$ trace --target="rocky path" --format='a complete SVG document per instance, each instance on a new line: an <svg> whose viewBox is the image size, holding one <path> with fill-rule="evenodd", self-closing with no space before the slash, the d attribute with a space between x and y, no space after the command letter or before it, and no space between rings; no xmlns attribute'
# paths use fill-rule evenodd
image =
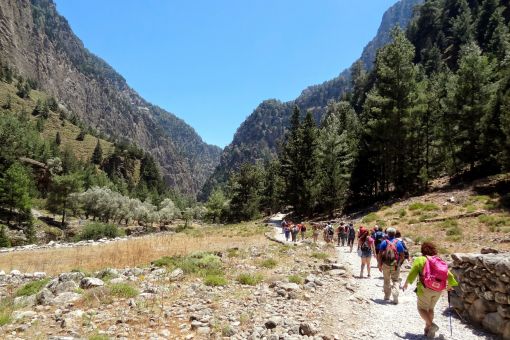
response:
<svg viewBox="0 0 510 340"><path fill-rule="evenodd" d="M424 325L416 309L416 296L411 287L405 292L400 291L398 306L384 301L382 273L377 270L374 260L372 264L371 278L366 278L366 268L363 279L358 278L361 261L355 252L349 253L346 247L337 248L339 261L352 271L353 276L351 284L353 288L353 294L348 296L333 294L328 314L336 316L329 320L332 334L340 334L342 339L357 339L368 338L391 339L426 339L422 334ZM479 339L495 339L494 337L482 331L471 328L456 317L452 317L453 335L450 335L449 314L447 296L443 295L436 308L436 316L435 321L441 329L436 335L436 339L456 339L460 340ZM401 274L402 281L407 277L407 271Z"/></svg>

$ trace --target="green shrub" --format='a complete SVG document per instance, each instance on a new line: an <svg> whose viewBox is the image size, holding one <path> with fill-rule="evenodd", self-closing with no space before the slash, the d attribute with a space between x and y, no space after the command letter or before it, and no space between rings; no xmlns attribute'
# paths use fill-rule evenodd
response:
<svg viewBox="0 0 510 340"><path fill-rule="evenodd" d="M227 256L230 258L234 258L239 256L240 254L239 249L237 248L229 248L227 251Z"/></svg>
<svg viewBox="0 0 510 340"><path fill-rule="evenodd" d="M269 258L264 260L263 260L260 264L261 267L271 269L275 268L277 265L277 261L271 258Z"/></svg>
<svg viewBox="0 0 510 340"><path fill-rule="evenodd" d="M198 252L200 253L195 253L188 256L184 256L164 257L152 262L153 265L161 267L181 268L186 274L196 274L204 277L208 275L223 275L223 268L220 257L207 252Z"/></svg>
<svg viewBox="0 0 510 340"><path fill-rule="evenodd" d="M383 228L387 226L387 222L384 220L377 220L376 223L378 226L383 227Z"/></svg>
<svg viewBox="0 0 510 340"><path fill-rule="evenodd" d="M329 257L326 253L320 252L315 252L310 255L311 257L316 259L323 260L327 259Z"/></svg>
<svg viewBox="0 0 510 340"><path fill-rule="evenodd" d="M111 295L120 298L131 298L135 297L139 295L139 290L132 286L132 285L125 283L117 283L109 286L109 291Z"/></svg>
<svg viewBox="0 0 510 340"><path fill-rule="evenodd" d="M5 299L0 299L0 327L10 323L12 320L11 315L14 309L13 303L12 299L8 298L3 298Z"/></svg>
<svg viewBox="0 0 510 340"><path fill-rule="evenodd" d="M456 220L450 219L448 219L440 223L440 225L443 229L447 229L451 228L458 227L458 222Z"/></svg>
<svg viewBox="0 0 510 340"><path fill-rule="evenodd" d="M241 284L246 285L254 286L263 281L263 277L261 274L243 273L242 273L238 275L236 280Z"/></svg>
<svg viewBox="0 0 510 340"><path fill-rule="evenodd" d="M25 296L29 296L35 294L36 294L43 289L50 280L48 277L47 279L43 279L27 283L20 288L16 291L16 297Z"/></svg>
<svg viewBox="0 0 510 340"><path fill-rule="evenodd" d="M221 275L217 275L211 274L213 275L206 275L204 279L204 284L208 286L226 286L228 283L227 279L223 276Z"/></svg>
<svg viewBox="0 0 510 340"><path fill-rule="evenodd" d="M77 235L76 239L77 241L86 240L97 240L103 238L113 238L118 237L126 235L125 234L124 230L117 227L115 225L96 222L93 222L86 225L81 232Z"/></svg>
<svg viewBox="0 0 510 340"><path fill-rule="evenodd" d="M288 278L289 282L298 284L302 284L304 281L304 280L301 276L297 275L290 275Z"/></svg>
<svg viewBox="0 0 510 340"><path fill-rule="evenodd" d="M493 200L489 200L484 206L485 209L488 210L496 210L500 208L500 206L498 202Z"/></svg>
<svg viewBox="0 0 510 340"><path fill-rule="evenodd" d="M407 211L406 210L402 208L403 209L399 209L398 213L400 218L402 218L406 216L407 215Z"/></svg>
<svg viewBox="0 0 510 340"><path fill-rule="evenodd" d="M415 224L419 223L419 220L417 219L413 219L415 218L411 219L408 221L408 224Z"/></svg>
<svg viewBox="0 0 510 340"><path fill-rule="evenodd" d="M482 215L478 218L480 222L485 224L489 226L490 227L494 227L494 228L498 227L502 227L510 225L510 217L502 216L501 216Z"/></svg>
<svg viewBox="0 0 510 340"><path fill-rule="evenodd" d="M88 340L107 340L111 339L109 337L105 335L95 334L96 335L92 335L88 337Z"/></svg>
<svg viewBox="0 0 510 340"><path fill-rule="evenodd" d="M452 236L447 236L447 240L451 242L458 242L462 240L462 236L460 235L450 235Z"/></svg>
<svg viewBox="0 0 510 340"><path fill-rule="evenodd" d="M375 213L371 213L363 217L362 222L365 223L370 223L376 221L378 219L378 215Z"/></svg>
<svg viewBox="0 0 510 340"><path fill-rule="evenodd" d="M409 210L414 211L420 210L423 211L432 211L439 210L439 208L436 204L430 203L429 203L416 202L409 205Z"/></svg>
<svg viewBox="0 0 510 340"><path fill-rule="evenodd" d="M447 229L446 234L448 236L457 236L462 235L462 231L458 226L454 226Z"/></svg>

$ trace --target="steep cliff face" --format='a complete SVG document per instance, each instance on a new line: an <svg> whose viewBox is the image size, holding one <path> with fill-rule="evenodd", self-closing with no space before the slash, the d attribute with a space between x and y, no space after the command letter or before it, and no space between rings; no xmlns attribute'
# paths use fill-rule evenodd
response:
<svg viewBox="0 0 510 340"><path fill-rule="evenodd" d="M311 86L304 90L299 97L292 101L283 103L277 100L268 100L261 103L241 125L235 133L232 143L225 148L222 154L220 163L204 186L200 195L202 199L207 197L213 187L226 180L229 172L238 168L242 163L268 159L274 156L277 151L277 147L285 133L294 105L298 105L302 111L312 110L317 121L320 122L325 112L327 104L330 100L337 100L350 88L350 70L346 69L337 77L318 85ZM377 34L365 47L360 58L367 69L371 69L378 49L387 44L390 40L391 29L397 25L403 28L407 26L412 17L415 6L421 3L425 0L401 0L385 12Z"/></svg>
<svg viewBox="0 0 510 340"><path fill-rule="evenodd" d="M218 163L221 149L204 143L194 130L181 119L147 102L128 86L124 78L105 62L88 51L74 34L65 18L59 15L52 0L1 0L0 5L0 58L15 68L22 75L37 81L40 87L56 97L56 99L87 124L108 135L133 142L152 154L158 161L165 179L169 184L182 192L195 195Z"/></svg>

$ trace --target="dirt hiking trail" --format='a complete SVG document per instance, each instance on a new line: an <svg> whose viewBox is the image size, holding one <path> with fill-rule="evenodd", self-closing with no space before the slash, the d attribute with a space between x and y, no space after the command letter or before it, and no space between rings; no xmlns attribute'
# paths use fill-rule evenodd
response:
<svg viewBox="0 0 510 340"><path fill-rule="evenodd" d="M360 271L361 259L354 250L350 254L347 247L337 247L338 262L344 264L352 273L351 281L348 285L352 288L349 296L338 295L332 292L331 304L326 308L331 334L339 334L341 339L364 339L368 338L389 339L427 339L423 334L424 324L418 313L416 306L416 297L414 291L414 285L409 287L404 293L400 289L399 304L395 306L392 302L384 301L383 284L383 277L376 267L376 260L372 259L371 279L366 277L367 273L365 268L364 279L358 278ZM436 339L452 339L459 340L482 339L496 339L494 336L480 330L472 328L460 320L455 314L452 318L453 335L450 335L449 314L448 302L446 292L441 298L435 310L436 314L434 321L440 328L436 335ZM404 269L400 276L403 283L407 275L408 271Z"/></svg>

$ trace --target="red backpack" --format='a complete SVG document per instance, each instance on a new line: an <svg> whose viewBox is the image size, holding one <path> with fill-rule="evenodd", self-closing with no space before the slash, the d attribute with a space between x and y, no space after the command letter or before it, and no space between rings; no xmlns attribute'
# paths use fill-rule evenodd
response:
<svg viewBox="0 0 510 340"><path fill-rule="evenodd" d="M448 270L448 266L446 262L437 256L430 257L428 256L422 272L421 277L422 282L425 287L438 292L442 291L447 288Z"/></svg>
<svg viewBox="0 0 510 340"><path fill-rule="evenodd" d="M386 240L386 247L383 251L382 256L382 262L387 265L390 266L398 266L399 262L399 256L396 245L400 241L396 238L391 241L390 240Z"/></svg>

